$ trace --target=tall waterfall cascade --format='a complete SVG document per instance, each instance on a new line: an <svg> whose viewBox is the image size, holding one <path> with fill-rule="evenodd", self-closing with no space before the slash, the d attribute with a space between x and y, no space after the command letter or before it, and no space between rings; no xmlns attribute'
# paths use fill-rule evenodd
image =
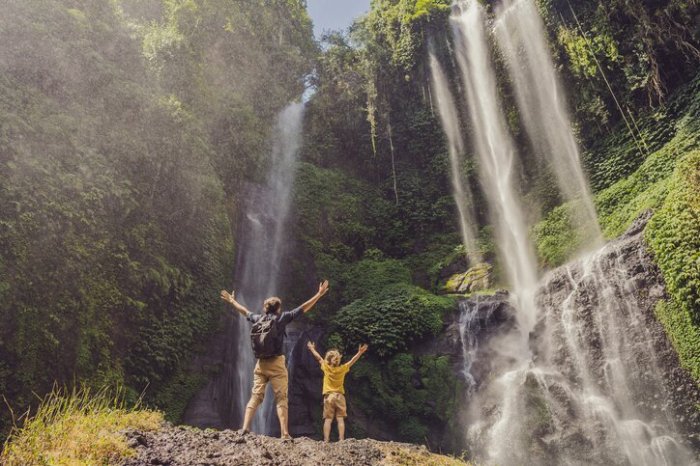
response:
<svg viewBox="0 0 700 466"><path fill-rule="evenodd" d="M537 153L544 158L553 171L560 189L566 201L576 201L580 207L575 210L579 223L586 230L590 246L601 246L602 236L587 179L581 167L580 154L567 110L566 98L553 64L545 34L544 24L533 0L503 0L498 9L494 29L497 43L504 56L512 82L522 121Z"/></svg>
<svg viewBox="0 0 700 466"><path fill-rule="evenodd" d="M600 229L561 88L549 53L541 19L532 0L505 0L492 24L478 0L455 2L450 20L467 113L470 140L479 170L479 179L494 226L500 264L508 283L516 324L488 339L486 350L477 347L478 302L462 303L460 321L464 363L463 375L468 385L468 404L465 416L466 443L480 464L516 465L527 464L581 464L680 465L691 464L693 456L682 433L690 428L678 419L668 400L674 397L665 381L654 341L661 327L651 318L650 304L664 295L661 276L639 268L639 257L649 254L642 248L641 228L608 245L602 245ZM539 275L518 179L521 166L500 100L489 33L503 53L522 119L534 149L544 157L557 179L564 198L583 207L576 210L596 250L543 277ZM430 54L430 64L435 92L445 94L436 100L451 152L460 153L461 128L444 72L434 54ZM471 366L488 352L488 371L481 371L476 378Z"/></svg>
<svg viewBox="0 0 700 466"><path fill-rule="evenodd" d="M304 103L292 103L279 113L273 141L268 177L264 185L251 185L247 191L247 197L238 237L234 288L236 292L236 299L253 312L260 312L265 299L276 294L281 276L284 255L287 250L287 237L284 233L288 215L298 153L302 140ZM241 425L245 408L251 394L253 370L255 361L250 344L250 324L234 311L230 312L222 345L221 372L191 401L184 418L186 424L205 427L236 428ZM268 386L268 393L253 422L253 430L268 433L272 428L274 399Z"/></svg>
<svg viewBox="0 0 700 466"><path fill-rule="evenodd" d="M486 37L483 8L475 1L463 5L461 12L452 16L451 20L455 42L455 52L462 75L466 101L469 112L469 123L473 129L471 136L478 163L480 181L486 196L496 232L497 244L508 281L514 291L514 297L521 311L518 316L522 336L526 337L534 323L534 292L537 280L537 269L533 247L528 238L528 229L524 218L519 187L516 182L517 156L501 107L497 89L496 77ZM526 348L526 339L511 344L512 356L517 359Z"/></svg>
<svg viewBox="0 0 700 466"><path fill-rule="evenodd" d="M469 185L463 178L461 171L461 158L464 153L465 146L461 132L457 109L450 91L447 78L439 62L432 51L429 57L432 80L432 86L435 97L442 126L447 139L453 195L458 210L461 236L471 264L483 261L478 249L476 239L477 235L475 229L476 222L474 210L473 196Z"/></svg>

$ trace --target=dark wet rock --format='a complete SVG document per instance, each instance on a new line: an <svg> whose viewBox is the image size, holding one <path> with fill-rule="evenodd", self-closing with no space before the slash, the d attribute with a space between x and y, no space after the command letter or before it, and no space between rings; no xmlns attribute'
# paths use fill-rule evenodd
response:
<svg viewBox="0 0 700 466"><path fill-rule="evenodd" d="M654 310L659 300L667 298L663 277L643 239L643 230L650 216L648 212L636 220L624 235L606 245L601 251L551 271L542 281L537 299L541 311L539 322L531 336L531 351L557 369L564 378L560 382L576 388L582 384L581 364L601 393L610 392L614 378L625 377L626 403L646 422L653 426L663 423L677 432L682 443L696 452L700 450L700 419L698 387L687 372L680 368L678 357L661 325L655 317ZM582 420L577 422L561 423L557 437L552 439L560 451L587 451L580 432ZM560 420L577 416L557 382L549 381L548 392L561 405ZM623 459L614 455L618 449L613 445L609 448L597 448L595 457L587 457L591 464L615 464ZM606 429L601 425L598 438L605 443ZM576 351L572 352L571 338L576 340ZM589 426L589 432L596 432L595 426ZM611 369L611 359L618 365Z"/></svg>

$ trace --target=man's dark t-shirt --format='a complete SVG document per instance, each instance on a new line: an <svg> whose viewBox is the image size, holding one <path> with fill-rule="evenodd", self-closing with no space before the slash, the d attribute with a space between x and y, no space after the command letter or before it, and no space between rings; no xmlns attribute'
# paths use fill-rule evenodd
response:
<svg viewBox="0 0 700 466"><path fill-rule="evenodd" d="M276 324L278 327L278 331L274 346L275 349L273 358L275 356L284 355L283 350L284 338L286 334L285 329L286 325L303 313L302 307L298 307L289 311L283 312L278 316L271 317L276 320ZM251 313L245 318L250 322L254 324L263 318L264 314L255 314Z"/></svg>

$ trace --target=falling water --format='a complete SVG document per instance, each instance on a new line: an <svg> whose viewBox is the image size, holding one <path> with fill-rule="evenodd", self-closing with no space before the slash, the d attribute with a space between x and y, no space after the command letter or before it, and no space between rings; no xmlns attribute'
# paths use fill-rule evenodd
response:
<svg viewBox="0 0 700 466"><path fill-rule="evenodd" d="M292 103L279 113L271 156L271 166L265 186L251 185L247 191L247 199L239 232L235 274L236 299L254 312L260 312L264 299L276 294L286 247L285 223L288 215L296 161L301 141L302 120L304 107L303 103ZM255 361L250 345L250 325L232 310L225 337L221 373L196 395L185 414L184 422L195 426L236 427L241 425L244 410L251 393L253 368ZM263 406L259 409L253 424L253 429L258 432L268 432L273 404L268 390Z"/></svg>
<svg viewBox="0 0 700 466"><path fill-rule="evenodd" d="M517 325L511 331L501 335L492 344L497 352L491 356L498 360L498 375L484 390L476 393L472 405L486 394L488 402L498 407L498 417L484 421L479 415L472 425L487 452L486 458L502 459L499 452L515 446L516 430L520 410L516 409L518 400L515 396L518 377L530 362L529 335L535 324L537 311L534 300L537 281L537 270L532 246L530 242L515 177L517 168L516 153L502 110L485 29L485 14L480 4L475 0L456 4L450 19L455 43L455 51L462 78L472 130L472 139L478 162L480 179L488 202L496 233L496 241L500 255L500 261L512 290L511 297L515 308Z"/></svg>
<svg viewBox="0 0 700 466"><path fill-rule="evenodd" d="M462 302L460 322L465 374L471 396L467 421L469 447L481 464L516 465L659 465L674 466L697 465L690 449L692 434L698 430L697 417L691 418L700 397L696 386L690 377L674 371L678 361L661 325L653 318L653 307L664 295L663 280L642 240L644 223L642 219L623 237L590 254L553 271L542 279L536 295L536 303L540 312L538 322L530 336L531 360L515 370L506 369L510 363L492 351L486 353L488 361L480 360L477 334L484 346L497 346L502 342L497 334L492 340L484 339L477 317L486 310L479 301ZM489 373L472 376L472 364L487 365Z"/></svg>
<svg viewBox="0 0 700 466"><path fill-rule="evenodd" d="M508 69L514 85L515 93L524 126L536 150L546 158L556 177L559 187L567 201L577 200L583 207L576 212L580 222L585 228L592 243L598 246L602 243L602 237L588 183L581 166L579 150L568 114L566 100L552 62L544 31L544 25L533 0L504 0L498 11L494 29L497 42L505 57Z"/></svg>
<svg viewBox="0 0 700 466"><path fill-rule="evenodd" d="M480 295L476 295L471 298L459 302L459 306L460 312L458 322L460 339L461 343L463 367L460 375L465 380L467 391L467 395L471 395L476 387L476 380L472 372L472 363L476 360L479 349L479 335L484 331L491 322L491 318L493 314L499 308L490 303L482 302Z"/></svg>
<svg viewBox="0 0 700 466"><path fill-rule="evenodd" d="M281 275L282 255L286 246L285 225L290 205L291 192L294 175L294 169L301 141L302 120L304 103L292 103L278 115L277 131L272 150L271 167L263 198L249 204L247 213L248 235L239 242L239 254L236 266L236 279L241 302L253 311L259 311L265 298L276 295L278 288L278 281ZM237 343L238 364L236 370L237 404L239 413L243 413L250 395L253 369L255 361L250 346L250 325L241 319L238 326ZM268 389L264 402L253 423L253 430L269 432L269 423L267 413L272 411L272 398Z"/></svg>
<svg viewBox="0 0 700 466"><path fill-rule="evenodd" d="M464 145L457 110L449 88L448 81L440 64L431 50L429 57L432 79L432 86L444 132L447 138L453 196L458 209L462 239L471 265L481 262L482 258L476 244L475 221L473 197L469 185L464 182L460 165L460 158L464 153Z"/></svg>
<svg viewBox="0 0 700 466"><path fill-rule="evenodd" d="M607 245L598 251L556 270L544 278L538 297L543 314L538 338L534 341L538 357L537 364L525 375L532 383L523 385L521 394L541 401L543 416L549 425L537 434L548 438L551 458L558 464L576 464L585 460L591 464L672 465L689 465L692 457L680 440L674 412L670 405L671 398L660 360L657 334L664 335L658 323L642 310L663 295L663 285L657 270L652 270L651 260L641 241L642 227L637 232Z"/></svg>
<svg viewBox="0 0 700 466"><path fill-rule="evenodd" d="M527 464L597 464L684 465L692 461L669 405L671 396L656 354L652 332L654 325L640 310L651 301L651 290L637 285L645 280L634 256L641 254L641 228L633 238L614 243L546 277L540 286L514 175L516 168L515 152L500 105L485 28L486 20L482 7L475 1L456 3L451 16L457 59L462 75L481 180L497 232L500 259L511 287L518 325L491 338L488 366L492 369L479 381L470 374L477 350L471 327L479 307L462 306L461 331L465 364L464 375L472 392L467 435L470 448L484 464L514 465ZM551 155L560 154L563 160L551 160L567 198L582 197L589 223L595 226L594 237L600 235L586 182L579 165L578 154L549 57L542 64L530 57L531 51L523 51L529 61L521 62L509 57L512 74L524 73L531 81L520 80L520 93L526 93L523 84L532 86L536 96L521 105L527 123L540 132L530 131L532 139ZM524 1L504 10L500 16L499 35L517 36L519 52L530 47L522 32L531 21L530 12L515 17L515 8L529 9L533 5ZM504 47L509 55L516 50Z"/></svg>
<svg viewBox="0 0 700 466"><path fill-rule="evenodd" d="M535 311L533 298L537 279L537 270L533 249L528 237L528 230L523 215L523 208L519 201L519 192L516 182L517 161L516 154L501 108L494 71L484 28L484 12L477 0L466 3L461 3L451 18L458 62L462 74L472 130L472 139L477 157L480 177L489 205L495 227L501 260L519 310L518 319L524 344L528 333L535 321ZM512 348L516 353L522 355L523 348Z"/></svg>

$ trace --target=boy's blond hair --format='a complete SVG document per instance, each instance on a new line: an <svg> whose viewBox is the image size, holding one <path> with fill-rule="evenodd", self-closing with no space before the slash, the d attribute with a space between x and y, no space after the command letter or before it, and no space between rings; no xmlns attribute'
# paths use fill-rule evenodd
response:
<svg viewBox="0 0 700 466"><path fill-rule="evenodd" d="M340 352L336 349L331 349L326 352L324 359L326 363L330 366L335 367L339 366L341 361L341 356Z"/></svg>

